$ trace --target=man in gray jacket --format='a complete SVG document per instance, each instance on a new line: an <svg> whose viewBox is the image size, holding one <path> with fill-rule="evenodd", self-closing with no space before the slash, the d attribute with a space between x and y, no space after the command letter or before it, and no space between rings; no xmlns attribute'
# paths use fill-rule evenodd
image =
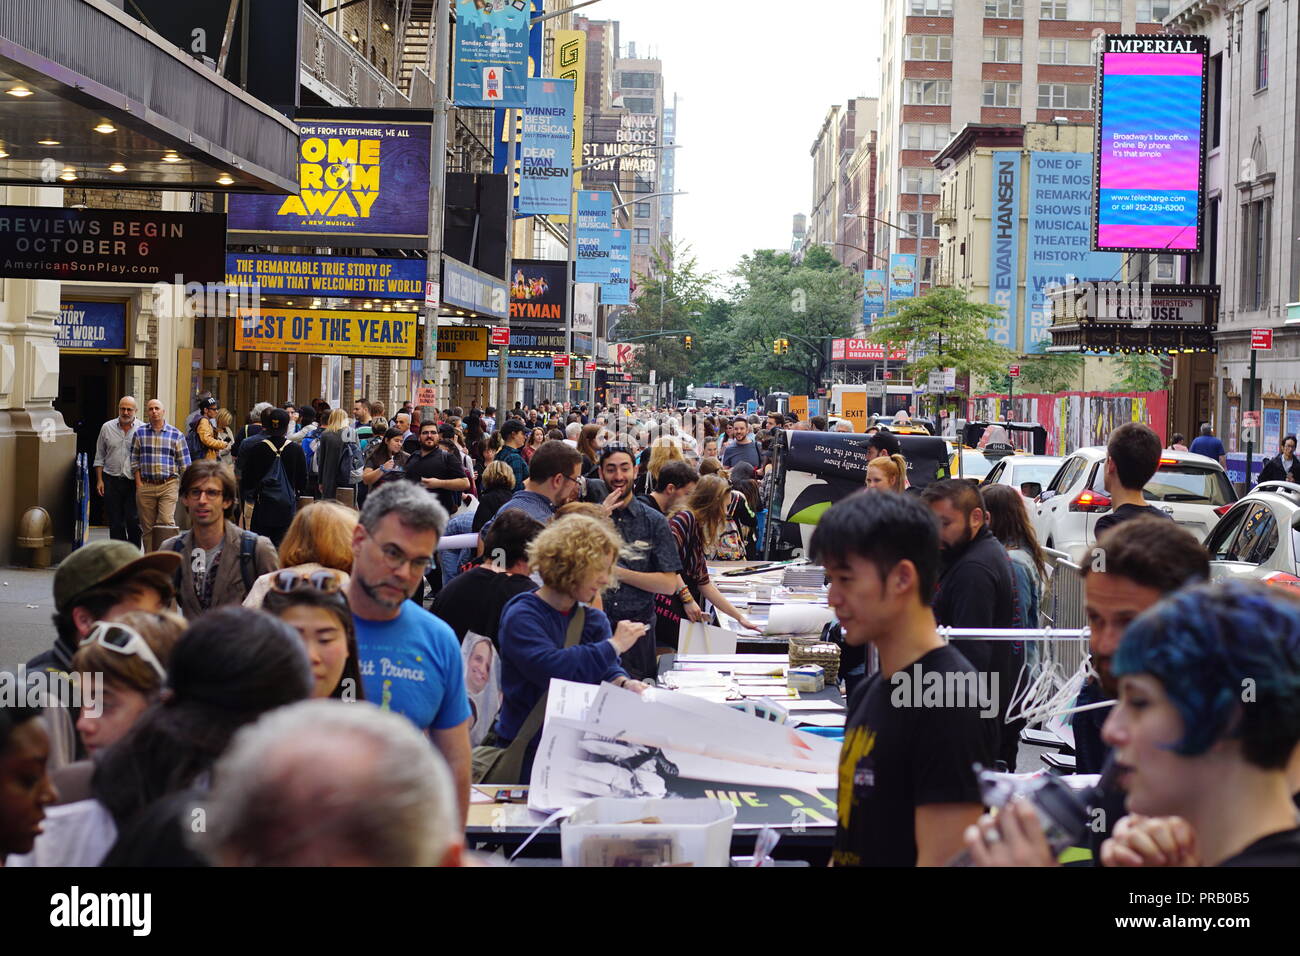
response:
<svg viewBox="0 0 1300 956"><path fill-rule="evenodd" d="M274 545L269 538L241 529L228 518L239 502L234 474L229 467L217 461L201 460L190 465L182 477L179 496L190 514L191 530L164 542L160 550L177 552L184 558L176 575L176 597L182 613L191 620L213 607L242 604L257 577L279 568L279 559Z"/></svg>

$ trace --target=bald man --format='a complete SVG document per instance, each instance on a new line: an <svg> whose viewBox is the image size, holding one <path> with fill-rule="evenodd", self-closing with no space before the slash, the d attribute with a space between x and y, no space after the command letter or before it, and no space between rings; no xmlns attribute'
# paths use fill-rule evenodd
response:
<svg viewBox="0 0 1300 956"><path fill-rule="evenodd" d="M131 464L134 475L143 551L153 550L152 531L157 525L174 525L180 477L192 461L182 432L166 422L166 411L162 402L155 397L146 404L147 422L134 431L131 447Z"/></svg>
<svg viewBox="0 0 1300 956"><path fill-rule="evenodd" d="M137 513L136 492L131 463L131 446L134 433L142 424L137 417L137 404L133 396L123 396L118 403L119 416L102 424L97 440L94 464L97 493L105 499L105 510L111 539L128 541L138 547L142 541Z"/></svg>

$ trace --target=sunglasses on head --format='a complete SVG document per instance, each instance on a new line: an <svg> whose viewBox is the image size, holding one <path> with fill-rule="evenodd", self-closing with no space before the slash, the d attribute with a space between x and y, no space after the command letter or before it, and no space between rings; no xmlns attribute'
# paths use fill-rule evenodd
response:
<svg viewBox="0 0 1300 956"><path fill-rule="evenodd" d="M133 629L123 624L106 621L100 621L95 623L91 630L81 641L79 646L84 647L90 644L96 644L110 651L129 656L137 656L153 668L162 682L166 681L166 672L142 635Z"/></svg>
<svg viewBox="0 0 1300 956"><path fill-rule="evenodd" d="M341 579L334 571L322 569L311 573L306 573L290 570L283 570L278 572L272 582L272 590L277 593L286 594L305 588L310 588L328 594L338 593L342 586Z"/></svg>

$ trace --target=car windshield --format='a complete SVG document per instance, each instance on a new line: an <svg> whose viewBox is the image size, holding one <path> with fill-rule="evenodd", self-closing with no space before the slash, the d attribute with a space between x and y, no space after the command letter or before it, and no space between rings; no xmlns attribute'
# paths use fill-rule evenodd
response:
<svg viewBox="0 0 1300 956"><path fill-rule="evenodd" d="M1010 473L1010 479L1008 483L1018 487L1026 483L1036 483L1045 489L1060 466L1058 463L1043 464L1009 465Z"/></svg>
<svg viewBox="0 0 1300 956"><path fill-rule="evenodd" d="M959 473L959 465L956 459L960 458L960 475L964 478L981 478L987 475L994 465L978 452L968 450L957 454L951 466L952 476L957 477Z"/></svg>
<svg viewBox="0 0 1300 956"><path fill-rule="evenodd" d="M1162 464L1156 473L1143 489L1143 495L1147 500L1174 503L1181 502L1219 506L1235 500L1225 476L1220 471L1190 463L1180 463L1174 464Z"/></svg>

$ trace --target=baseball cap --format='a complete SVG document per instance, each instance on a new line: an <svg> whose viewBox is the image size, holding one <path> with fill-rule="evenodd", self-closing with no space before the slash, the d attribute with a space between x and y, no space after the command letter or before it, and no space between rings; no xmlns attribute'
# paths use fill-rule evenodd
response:
<svg viewBox="0 0 1300 956"><path fill-rule="evenodd" d="M182 562L182 556L177 552L161 551L144 554L134 544L119 540L102 540L87 544L75 550L59 564L54 577L53 593L56 610L61 613L71 607L78 596L109 581L147 569L158 569L170 576L178 570Z"/></svg>
<svg viewBox="0 0 1300 956"><path fill-rule="evenodd" d="M219 408L219 402L215 397L209 396L200 403L200 409L215 409Z"/></svg>

